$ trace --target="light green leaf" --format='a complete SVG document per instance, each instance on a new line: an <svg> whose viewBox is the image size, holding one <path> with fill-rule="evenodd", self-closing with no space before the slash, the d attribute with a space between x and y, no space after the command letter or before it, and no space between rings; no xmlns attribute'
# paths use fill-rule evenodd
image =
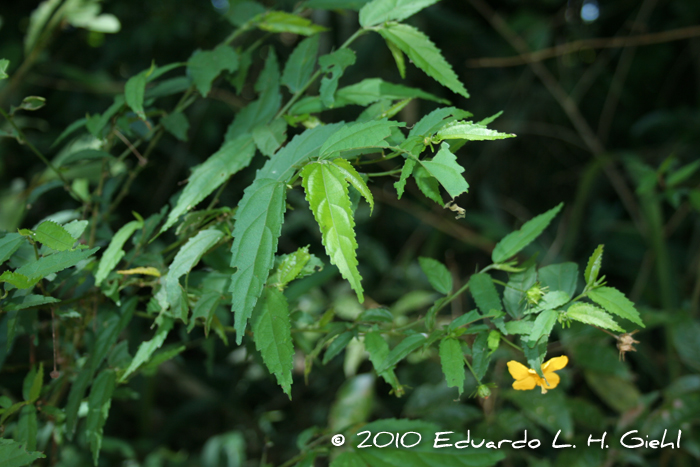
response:
<svg viewBox="0 0 700 467"><path fill-rule="evenodd" d="M25 242L25 237L19 233L9 232L11 233L6 233L4 237L0 238L0 264L1 264L8 260L17 249Z"/></svg>
<svg viewBox="0 0 700 467"><path fill-rule="evenodd" d="M311 76L313 72L320 43L320 35L314 35L305 39L299 43L290 56L286 64L282 75L281 82L289 88L290 92L295 93L304 87Z"/></svg>
<svg viewBox="0 0 700 467"><path fill-rule="evenodd" d="M472 113L453 107L446 107L444 108L439 108L422 117L413 127L409 133L409 138L413 136L419 136L423 137L432 135L440 129L452 122L456 121L458 119L471 117Z"/></svg>
<svg viewBox="0 0 700 467"><path fill-rule="evenodd" d="M440 0L373 0L365 5L359 12L359 21L361 26L366 27L374 26L387 21L401 21L413 15L423 9L434 4Z"/></svg>
<svg viewBox="0 0 700 467"><path fill-rule="evenodd" d="M591 256L588 261L587 266L584 273L584 279L588 286L592 286L596 281L599 275L602 264L604 245L601 244L596 248Z"/></svg>
<svg viewBox="0 0 700 467"><path fill-rule="evenodd" d="M166 316L162 315L156 322L160 321L158 328L153 338L140 344L138 349L130 364L118 380L119 384L123 382L142 365L149 361L154 352L162 346L169 332L172 328L174 323L173 320Z"/></svg>
<svg viewBox="0 0 700 467"><path fill-rule="evenodd" d="M321 101L327 108L332 108L335 100L335 95L340 77L343 75L345 69L354 64L356 60L356 53L350 49L340 49L329 54L319 57L320 70L327 75L322 78L319 92Z"/></svg>
<svg viewBox="0 0 700 467"><path fill-rule="evenodd" d="M30 278L43 278L50 274L55 273L73 266L94 254L99 248L80 250L70 251L63 251L47 256L42 257L37 261L27 264L16 270L16 272Z"/></svg>
<svg viewBox="0 0 700 467"><path fill-rule="evenodd" d="M392 127L403 126L403 123L393 121L383 120L360 123L355 123L347 125L329 137L320 150L320 156L323 158L328 158L341 152L355 149L368 148L383 148L390 145L384 140L389 137Z"/></svg>
<svg viewBox="0 0 700 467"><path fill-rule="evenodd" d="M71 249L76 240L60 225L52 221L43 221L36 229L31 236L35 240L43 244L52 249L59 251L65 251Z"/></svg>
<svg viewBox="0 0 700 467"><path fill-rule="evenodd" d="M406 158L402 169L399 181L395 182L394 186L397 191L398 199L401 199L405 189L405 185L409 176L411 175L416 164L416 160L412 158Z"/></svg>
<svg viewBox="0 0 700 467"><path fill-rule="evenodd" d="M546 212L535 217L526 223L518 230L509 234L505 237L497 244L492 253L492 259L494 263L500 263L512 257L519 252L537 238L545 229L561 209L564 203L560 204Z"/></svg>
<svg viewBox="0 0 700 467"><path fill-rule="evenodd" d="M431 285L434 289L442 294L447 295L451 292L453 285L453 281L452 276L446 266L439 261L432 258L422 257L418 258L421 269L427 277Z"/></svg>
<svg viewBox="0 0 700 467"><path fill-rule="evenodd" d="M213 82L220 73L225 70L232 72L237 71L239 63L238 54L228 45L222 44L212 50L208 51L196 51L188 61L187 69L190 74L197 89L204 98L209 94Z"/></svg>
<svg viewBox="0 0 700 467"><path fill-rule="evenodd" d="M505 323L505 327L506 331L510 334L523 334L530 335L532 331L533 325L533 321L517 320L512 320Z"/></svg>
<svg viewBox="0 0 700 467"><path fill-rule="evenodd" d="M265 288L261 297L257 304L251 323L256 347L261 354L264 362L271 373L275 375L278 383L291 400L291 390L294 350L292 342L288 305L283 293L275 288Z"/></svg>
<svg viewBox="0 0 700 467"><path fill-rule="evenodd" d="M283 144L286 139L287 122L283 119L276 119L268 124L255 127L252 132L252 135L256 145L262 154L266 156L271 157L279 148Z"/></svg>
<svg viewBox="0 0 700 467"><path fill-rule="evenodd" d="M125 84L124 93L126 103L137 115L140 119L145 120L146 118L144 110L144 101L145 89L148 79L148 70L140 73L130 78Z"/></svg>
<svg viewBox="0 0 700 467"><path fill-rule="evenodd" d="M620 317L628 320L642 327L645 327L634 305L623 293L616 289L611 287L600 287L588 292L588 297L609 312Z"/></svg>
<svg viewBox="0 0 700 467"><path fill-rule="evenodd" d="M468 93L448 62L443 57L441 52L427 36L414 27L404 24L390 24L378 31L385 39L390 41L405 53L417 67L437 81L456 93L468 98Z"/></svg>
<svg viewBox="0 0 700 467"><path fill-rule="evenodd" d="M233 275L229 291L232 293L232 308L234 315L237 343L240 344L249 318L272 268L285 210L286 187L285 183L265 178L257 178L245 191L236 213L233 235L234 241L231 250L232 255L231 266L238 269Z"/></svg>
<svg viewBox="0 0 700 467"><path fill-rule="evenodd" d="M377 370L380 373L393 367L411 353L426 343L427 338L422 334L413 334L402 340L397 346L392 349L384 360L382 368Z"/></svg>
<svg viewBox="0 0 700 467"><path fill-rule="evenodd" d="M559 290L551 291L542 296L539 303L534 307L526 310L525 314L531 314L538 313L544 310L554 310L568 303L571 298L567 292Z"/></svg>
<svg viewBox="0 0 700 467"><path fill-rule="evenodd" d="M10 61L6 59L0 59L0 80L5 79L7 79L9 76L6 71L10 63Z"/></svg>
<svg viewBox="0 0 700 467"><path fill-rule="evenodd" d="M414 169L413 176L415 181L420 191L429 199L433 201L442 207L445 205L440 192L440 184L437 179L428 172L428 170L421 165L419 165Z"/></svg>
<svg viewBox="0 0 700 467"><path fill-rule="evenodd" d="M236 26L241 27L247 22L262 14L266 11L264 6L255 1L247 1L237 1L232 4L225 15L230 22Z"/></svg>
<svg viewBox="0 0 700 467"><path fill-rule="evenodd" d="M275 269L268 279L268 284L279 288L284 287L290 282L300 277L305 277L308 263L313 259L312 271L315 266L321 265L320 260L313 255L309 253L309 247L307 246L298 249L295 253L278 256L275 261Z"/></svg>
<svg viewBox="0 0 700 467"><path fill-rule="evenodd" d="M472 345L472 367L479 384L485 375L488 369L491 359L491 353L488 346L489 332L486 331L480 332Z"/></svg>
<svg viewBox="0 0 700 467"><path fill-rule="evenodd" d="M187 184L160 231L164 232L174 224L181 215L189 211L226 181L231 176L249 165L255 153L255 146L250 135L245 135L223 144L221 148L203 163L194 168Z"/></svg>
<svg viewBox="0 0 700 467"><path fill-rule="evenodd" d="M106 422L110 409L112 396L116 385L116 373L110 369L105 369L96 378L91 390L88 402L88 412L86 422L86 433L93 456L94 465L97 466L102 443L103 433L103 428Z"/></svg>
<svg viewBox="0 0 700 467"><path fill-rule="evenodd" d="M41 276L33 277L27 277L26 275L15 272L9 271L4 271L0 276L0 283L4 282L9 283L15 287L19 289L26 289L34 286L41 278Z"/></svg>
<svg viewBox="0 0 700 467"><path fill-rule="evenodd" d="M37 459L46 457L42 452L28 452L23 444L10 439L0 439L0 459L2 459L2 467L22 467L32 464Z"/></svg>
<svg viewBox="0 0 700 467"><path fill-rule="evenodd" d="M579 302L571 305L566 312L566 316L571 319L587 324L594 325L602 328L620 332L625 332L614 320L611 316L601 309L593 305Z"/></svg>
<svg viewBox="0 0 700 467"><path fill-rule="evenodd" d="M131 221L120 228L112 238L109 245L105 251L99 264L95 276L95 283L98 287L116 266L124 255L123 246L135 231L143 227L143 221Z"/></svg>
<svg viewBox="0 0 700 467"><path fill-rule="evenodd" d="M61 2L61 0L48 0L40 3L32 12L30 16L29 26L24 41L24 48L25 56L28 56L37 44L38 39L40 38L45 29L45 27L55 10Z"/></svg>
<svg viewBox="0 0 700 467"><path fill-rule="evenodd" d="M61 160L61 166L68 166L75 163L82 162L86 162L104 160L104 159L111 160L115 160L116 158L110 154L106 152L101 150L91 149L86 149L77 151L69 155Z"/></svg>
<svg viewBox="0 0 700 467"><path fill-rule="evenodd" d="M370 215L373 210L374 204L373 196L365 181L350 163L350 162L345 159L339 158L332 161L332 163L338 169L345 179L347 181L363 196L370 206Z"/></svg>
<svg viewBox="0 0 700 467"><path fill-rule="evenodd" d="M532 330L529 336L529 340L528 344L532 349L543 337L548 338L559 315L559 312L555 310L545 310L537 316L534 322Z"/></svg>
<svg viewBox="0 0 700 467"><path fill-rule="evenodd" d="M503 307L495 286L490 275L485 273L480 273L478 274L473 274L469 280L469 289L479 309L484 315L488 314L492 310L503 311Z"/></svg>
<svg viewBox="0 0 700 467"><path fill-rule="evenodd" d="M445 374L448 387L457 387L460 397L463 391L465 379L465 373L464 369L465 365L464 357L459 340L452 338L447 338L442 340L439 346L439 354L443 373Z"/></svg>
<svg viewBox="0 0 700 467"><path fill-rule="evenodd" d="M188 273L199 261L204 254L215 245L224 236L223 232L213 229L199 231L196 235L188 240L180 249L173 260L166 275L161 278L161 283L166 292L168 302L172 308L179 299L181 293L180 290L179 278Z"/></svg>
<svg viewBox="0 0 700 467"><path fill-rule="evenodd" d="M322 234L322 241L330 258L332 264L337 266L341 274L350 284L357 294L360 304L364 301L361 277L357 268L358 263L356 256L357 244L355 240L354 223L348 191L347 183L339 169L333 164L318 162L306 165L301 173L302 181L309 204Z"/></svg>
<svg viewBox="0 0 700 467"><path fill-rule="evenodd" d="M386 43L397 65L397 68L402 79L406 79L406 71L405 58L404 54L398 46L389 40L386 40Z"/></svg>
<svg viewBox="0 0 700 467"><path fill-rule="evenodd" d="M458 139L478 141L489 140L496 140L515 137L515 134L502 133L495 130L488 129L485 125L464 121L456 121L446 125L437 132L437 137L440 141L445 140Z"/></svg>
<svg viewBox="0 0 700 467"><path fill-rule="evenodd" d="M674 187L680 184L692 176L700 167L700 160L696 160L682 167L670 174L667 178L666 183L668 187Z"/></svg>
<svg viewBox="0 0 700 467"><path fill-rule="evenodd" d="M463 193L468 191L469 185L461 174L464 172L464 168L458 164L456 156L449 150L450 146L446 143L442 143L440 149L435 157L430 161L420 161L421 165L434 177L438 180L448 193L453 199Z"/></svg>
<svg viewBox="0 0 700 467"><path fill-rule="evenodd" d="M305 18L285 12L277 11L272 11L265 14L256 25L263 30L275 33L281 33L285 32L307 36L313 35L327 30L327 28L317 25Z"/></svg>
<svg viewBox="0 0 700 467"><path fill-rule="evenodd" d="M18 107L12 107L12 113L18 110L34 111L40 109L46 105L46 98L39 96L28 96L24 97L22 101Z"/></svg>
<svg viewBox="0 0 700 467"><path fill-rule="evenodd" d="M188 141L187 133L189 129L189 122L186 116L181 112L174 112L163 117L160 122L167 131L181 141Z"/></svg>

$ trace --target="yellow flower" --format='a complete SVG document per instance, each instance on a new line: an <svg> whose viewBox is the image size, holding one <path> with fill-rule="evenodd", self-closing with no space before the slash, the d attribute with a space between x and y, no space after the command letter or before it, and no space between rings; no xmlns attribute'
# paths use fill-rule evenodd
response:
<svg viewBox="0 0 700 467"><path fill-rule="evenodd" d="M542 394L546 393L548 389L554 389L560 383L560 377L554 372L563 368L568 364L568 356L561 356L550 359L540 367L545 378L541 378L534 369L530 369L516 361L509 361L507 365L511 376L516 380L511 387L517 390L529 390L533 389L537 386L541 386Z"/></svg>

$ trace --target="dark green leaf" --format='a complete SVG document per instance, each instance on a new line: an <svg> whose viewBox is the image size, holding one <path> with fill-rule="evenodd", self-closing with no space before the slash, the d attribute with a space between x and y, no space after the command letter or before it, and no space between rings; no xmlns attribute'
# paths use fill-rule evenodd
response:
<svg viewBox="0 0 700 467"><path fill-rule="evenodd" d="M16 296L3 302L3 311L14 311L21 310L41 305L60 302L60 300L49 296L29 294L31 295Z"/></svg>
<svg viewBox="0 0 700 467"><path fill-rule="evenodd" d="M265 12L265 7L259 3L254 1L243 1L239 2L234 2L225 16L230 21L236 26L241 27L247 22L259 15Z"/></svg>
<svg viewBox="0 0 700 467"><path fill-rule="evenodd" d="M672 331L674 345L682 361L691 368L700 372L700 339L697 337L700 336L700 324L696 321L682 321L673 327Z"/></svg>
<svg viewBox="0 0 700 467"><path fill-rule="evenodd" d="M368 3L360 10L359 17L360 25L364 27L368 27L389 21L401 21L413 15L423 9L435 3L440 0L375 0Z"/></svg>
<svg viewBox="0 0 700 467"><path fill-rule="evenodd" d="M28 452L23 444L22 444L10 439L0 439L0 459L2 459L2 467L21 467L29 465L39 458L45 458L44 454L40 452Z"/></svg>
<svg viewBox="0 0 700 467"><path fill-rule="evenodd" d="M521 347L531 369L534 369L540 377L544 377L541 366L544 362L544 358L547 351L547 343L544 339L532 347L528 341L529 337L525 336L521 336L520 340L521 342Z"/></svg>
<svg viewBox="0 0 700 467"><path fill-rule="evenodd" d="M144 99L145 89L148 78L147 74L148 70L140 73L132 77L126 82L124 90L125 99L127 104L137 115L137 116L143 120L146 118L144 111Z"/></svg>
<svg viewBox="0 0 700 467"><path fill-rule="evenodd" d="M158 328L153 338L140 344L138 349L128 368L122 374L117 382L123 382L142 365L149 361L154 352L162 346L169 332L172 328L174 323L172 319L163 315L155 321L159 323Z"/></svg>
<svg viewBox="0 0 700 467"><path fill-rule="evenodd" d="M116 266L124 255L123 246L135 231L143 227L143 222L137 220L128 223L121 227L113 237L103 255L95 274L95 283L98 287Z"/></svg>
<svg viewBox="0 0 700 467"><path fill-rule="evenodd" d="M588 292L588 297L609 312L613 314L628 320L642 327L645 327L634 305L623 293L616 289L611 287L600 287Z"/></svg>
<svg viewBox="0 0 700 467"><path fill-rule="evenodd" d="M380 373L385 370L393 367L401 360L420 347L425 344L427 338L421 334L413 334L404 339L393 349L388 354L383 363L382 369L377 371Z"/></svg>
<svg viewBox="0 0 700 467"><path fill-rule="evenodd" d="M560 204L546 212L535 217L526 223L518 230L509 234L505 237L497 244L492 253L492 259L494 263L501 263L512 257L519 252L537 238L549 224L563 206L563 203Z"/></svg>
<svg viewBox="0 0 700 467"><path fill-rule="evenodd" d="M470 277L469 284L470 291L477 305L483 314L485 315L491 312L491 310L503 311L503 307L500 299L492 279L490 275L485 273L478 274L474 274Z"/></svg>
<svg viewBox="0 0 700 467"><path fill-rule="evenodd" d="M114 99L114 103L103 113L99 115L88 116L86 123L86 127L91 134L97 138L101 138L102 131L109 122L122 108L125 102L125 97L122 95L117 95Z"/></svg>
<svg viewBox="0 0 700 467"><path fill-rule="evenodd" d="M571 262L566 262L543 267L538 271L538 275L540 282L543 287L548 287L550 292L555 291L561 291L572 297L575 295L578 279L578 264Z"/></svg>
<svg viewBox="0 0 700 467"><path fill-rule="evenodd" d="M346 331L338 336L331 342L326 351L322 363L325 365L343 350L347 346L354 336L354 333L350 331Z"/></svg>
<svg viewBox="0 0 700 467"><path fill-rule="evenodd" d="M252 132L252 135L256 145L262 154L266 156L271 157L279 148L283 144L286 139L287 122L283 119L276 119L268 124L255 127Z"/></svg>
<svg viewBox="0 0 700 467"><path fill-rule="evenodd" d="M50 274L58 272L73 266L94 254L100 248L91 248L93 249L70 251L62 251L48 256L42 257L33 263L29 263L16 270L16 272L31 278L43 278Z"/></svg>
<svg viewBox="0 0 700 467"><path fill-rule="evenodd" d="M322 9L345 9L358 10L370 0L309 0L306 4L307 8Z"/></svg>
<svg viewBox="0 0 700 467"><path fill-rule="evenodd" d="M187 133L189 129L189 122L186 116L181 112L174 112L163 117L160 122L167 131L181 141L188 141Z"/></svg>
<svg viewBox="0 0 700 467"><path fill-rule="evenodd" d="M88 410L86 424L86 433L93 456L94 465L97 466L102 443L103 433L103 428L108 416L111 404L112 397L116 384L116 373L110 369L106 369L101 372L94 381L90 394L88 402Z"/></svg>
<svg viewBox="0 0 700 467"><path fill-rule="evenodd" d="M192 77L195 86L202 96L206 97L210 92L213 81L222 71L226 70L230 72L235 72L238 68L238 54L228 45L222 44L212 50L208 51L199 51L195 52L188 62L187 68Z"/></svg>
<svg viewBox="0 0 700 467"><path fill-rule="evenodd" d="M464 365L465 367L464 357L459 340L451 338L446 338L441 341L439 348L439 354L443 373L445 374L448 387L457 387L460 397L464 388L465 376Z"/></svg>
<svg viewBox="0 0 700 467"><path fill-rule="evenodd" d="M8 260L17 249L25 242L25 238L21 234L17 233L10 232L5 234L0 240L0 264L1 264Z"/></svg>
<svg viewBox="0 0 700 467"><path fill-rule="evenodd" d="M61 159L61 166L67 166L74 163L79 162L89 162L99 160L112 159L114 161L115 157L108 153L104 151L95 149L85 149L74 152L70 154L66 157Z"/></svg>
<svg viewBox="0 0 700 467"><path fill-rule="evenodd" d="M320 156L323 158L330 158L344 151L365 148L383 148L390 145L384 140L390 136L392 128L404 125L401 123L387 120L348 124L329 137L320 150Z"/></svg>
<svg viewBox="0 0 700 467"><path fill-rule="evenodd" d="M505 397L516 404L528 417L536 422L541 426L554 435L561 429L562 432L558 440L558 444L564 444L566 440L570 440L574 432L573 420L567 402L567 398L561 388L557 388L542 395L537 390L529 391L509 391L505 392Z"/></svg>
<svg viewBox="0 0 700 467"><path fill-rule="evenodd" d="M28 451L34 451L37 446L37 433L38 429L37 418L37 412L36 407L32 404L23 406L20 412L17 427L16 437L18 441L22 443ZM5 460L0 457L1 462Z"/></svg>
<svg viewBox="0 0 700 467"><path fill-rule="evenodd" d="M192 315L188 327L188 332L191 332L195 325L197 318L202 318L204 322L205 334L208 336L209 331L216 309L221 301L221 294L218 292L207 292L201 296L192 310Z"/></svg>
<svg viewBox="0 0 700 467"><path fill-rule="evenodd" d="M568 293L560 290L556 290L547 293L542 297L536 306L527 310L524 314L531 314L538 313L544 310L551 310L559 308L569 302L571 298Z"/></svg>
<svg viewBox="0 0 700 467"><path fill-rule="evenodd" d="M350 49L339 49L338 51L319 57L319 63L322 72L328 74L322 78L320 88L320 98L322 103L328 108L332 108L335 100L335 95L340 77L343 75L345 69L355 63L356 59L355 52Z"/></svg>
<svg viewBox="0 0 700 467"><path fill-rule="evenodd" d="M419 257L419 263L421 268L428 278L429 282L435 290L447 296L451 292L453 285L453 281L452 276L448 269L440 262L434 259L425 257Z"/></svg>
<svg viewBox="0 0 700 467"><path fill-rule="evenodd" d="M406 182L408 178L412 173L416 164L416 160L412 158L406 158L402 169L399 181L395 182L394 186L397 191L398 199L401 199L404 191Z"/></svg>
<svg viewBox="0 0 700 467"><path fill-rule="evenodd" d="M282 84L286 85L292 93L296 93L306 85L313 72L319 47L320 39L320 35L315 35L301 41L294 50L287 61L281 80Z"/></svg>
<svg viewBox="0 0 700 467"><path fill-rule="evenodd" d="M453 331L460 327L482 319L483 316L476 310L473 310L460 316L452 321L448 327L449 331Z"/></svg>
<svg viewBox="0 0 700 467"><path fill-rule="evenodd" d="M489 332L486 331L479 333L472 346L472 367L480 384L487 371L491 358L491 353L488 346Z"/></svg>

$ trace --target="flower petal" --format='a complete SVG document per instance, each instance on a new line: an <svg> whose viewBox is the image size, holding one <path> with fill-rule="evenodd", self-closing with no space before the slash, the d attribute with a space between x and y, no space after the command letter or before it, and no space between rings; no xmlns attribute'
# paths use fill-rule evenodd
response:
<svg viewBox="0 0 700 467"><path fill-rule="evenodd" d="M534 389L537 385L537 377L531 375L531 376L521 380L516 381L512 384L513 389L520 390L529 390Z"/></svg>
<svg viewBox="0 0 700 467"><path fill-rule="evenodd" d="M516 361L512 360L507 363L508 369L512 377L517 380L521 380L529 376L530 376L529 369L522 364Z"/></svg>
<svg viewBox="0 0 700 467"><path fill-rule="evenodd" d="M557 387L560 381L560 376L557 374L553 372L547 372L546 374L545 372L546 382L542 379L542 385L547 389L553 389Z"/></svg>
<svg viewBox="0 0 700 467"><path fill-rule="evenodd" d="M565 356L556 357L549 360L543 364L541 368L543 373L551 372L559 370L565 367L568 363L568 357L564 355Z"/></svg>

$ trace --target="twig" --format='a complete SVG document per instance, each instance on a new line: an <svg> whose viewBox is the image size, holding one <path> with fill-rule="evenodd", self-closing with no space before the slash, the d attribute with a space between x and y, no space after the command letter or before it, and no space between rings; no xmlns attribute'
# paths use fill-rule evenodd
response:
<svg viewBox="0 0 700 467"><path fill-rule="evenodd" d="M114 132L118 138L122 141L137 158L140 166L145 166L147 162L146 160L124 135L119 131L115 128Z"/></svg>

